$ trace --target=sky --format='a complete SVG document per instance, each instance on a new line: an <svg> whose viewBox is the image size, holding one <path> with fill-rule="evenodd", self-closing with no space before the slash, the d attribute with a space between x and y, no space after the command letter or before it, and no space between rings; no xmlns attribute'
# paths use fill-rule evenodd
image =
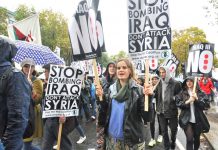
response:
<svg viewBox="0 0 218 150"><path fill-rule="evenodd" d="M102 16L102 21L105 41L105 45L106 49L109 54L117 54L121 50L128 52L128 33L127 10L127 0L100 0L99 7L100 12L101 10ZM218 53L218 26L216 25L212 26L207 24L210 20L205 17L206 13L205 9L202 8L207 5L207 0L169 0L169 6L171 26L172 30L179 30L188 28L192 26L195 26L201 29L206 33L207 39L210 43L215 43L215 47ZM66 18L70 18L75 12L79 0L19 0L0 0L0 6L5 7L11 11L15 11L19 4L24 4L29 7L33 6L37 11L44 9L51 9L58 12L62 13Z"/></svg>

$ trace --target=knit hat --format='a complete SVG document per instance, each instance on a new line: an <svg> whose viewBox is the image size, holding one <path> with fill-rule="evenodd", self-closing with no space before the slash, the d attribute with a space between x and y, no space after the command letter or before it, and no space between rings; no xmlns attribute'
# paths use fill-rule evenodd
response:
<svg viewBox="0 0 218 150"><path fill-rule="evenodd" d="M27 64L33 66L35 66L36 65L33 59L31 58L25 58L21 63L21 67L22 67Z"/></svg>

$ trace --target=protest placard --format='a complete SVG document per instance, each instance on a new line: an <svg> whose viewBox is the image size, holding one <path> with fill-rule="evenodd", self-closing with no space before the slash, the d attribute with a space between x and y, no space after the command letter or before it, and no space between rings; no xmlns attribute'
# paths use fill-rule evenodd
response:
<svg viewBox="0 0 218 150"><path fill-rule="evenodd" d="M44 101L43 110L43 118L56 117L63 115L67 117L70 116L78 116L79 112L78 103L78 97L80 96L82 81L84 78L84 74L82 70L75 68L74 68L67 66L63 66L51 65L51 68L48 81L46 93Z"/></svg>
<svg viewBox="0 0 218 150"><path fill-rule="evenodd" d="M105 51L104 45L104 41L103 30L101 19L101 15L100 11L97 11L97 7L95 1L90 1L91 3L90 2L86 0L82 0L78 5L78 6L77 10L75 14L71 19L68 28L71 42L71 46L73 51L73 59L74 61L81 60L94 59L92 58L100 57L102 51Z"/></svg>
<svg viewBox="0 0 218 150"><path fill-rule="evenodd" d="M195 75L193 76L199 75L199 76L203 74L209 76L207 77L211 77L212 75L213 60L214 54L214 44L208 43L201 43L197 44L193 44L189 46L189 53L187 62L185 70L187 75Z"/></svg>
<svg viewBox="0 0 218 150"><path fill-rule="evenodd" d="M167 0L157 1L159 0L151 1L128 0L128 12L129 32L128 37L129 49L129 53L133 60L136 60L154 58L163 59L171 57L171 29L169 15L169 5Z"/></svg>

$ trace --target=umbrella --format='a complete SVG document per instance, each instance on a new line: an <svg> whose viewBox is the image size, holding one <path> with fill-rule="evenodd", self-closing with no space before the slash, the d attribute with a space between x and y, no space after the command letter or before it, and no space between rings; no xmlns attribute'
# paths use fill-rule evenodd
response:
<svg viewBox="0 0 218 150"><path fill-rule="evenodd" d="M62 61L60 57L58 57L54 52L53 53L49 47L41 45L28 42L22 41L15 41L15 44L18 49L16 56L12 59L16 62L19 63L26 58L32 58L35 62L38 65L53 64L62 65L64 64L63 59Z"/></svg>

